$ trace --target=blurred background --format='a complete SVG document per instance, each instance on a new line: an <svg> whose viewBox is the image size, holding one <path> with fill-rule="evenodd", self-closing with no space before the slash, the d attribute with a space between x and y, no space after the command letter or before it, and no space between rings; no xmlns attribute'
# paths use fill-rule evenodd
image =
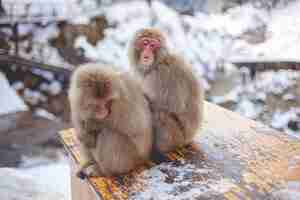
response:
<svg viewBox="0 0 300 200"><path fill-rule="evenodd" d="M114 64L128 71L127 45L136 30L145 27L154 26L159 28L167 35L170 48L185 57L197 71L197 75L203 77L207 100L279 130L298 140L300 135L300 0L142 0L138 1L130 0L0 0L0 165L0 199L69 199L68 167L66 159L56 135L57 131L70 126L67 92L70 74L77 65L92 61Z"/></svg>

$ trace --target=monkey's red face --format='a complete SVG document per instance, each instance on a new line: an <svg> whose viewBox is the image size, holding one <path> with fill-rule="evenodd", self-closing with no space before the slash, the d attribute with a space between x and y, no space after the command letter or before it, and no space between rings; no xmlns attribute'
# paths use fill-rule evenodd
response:
<svg viewBox="0 0 300 200"><path fill-rule="evenodd" d="M159 48L160 50L161 45L160 41L157 39L152 38L148 37L142 37L137 41L136 46L137 49L141 51L139 60L142 65L147 66L152 65L154 61L155 57L155 53Z"/></svg>
<svg viewBox="0 0 300 200"><path fill-rule="evenodd" d="M99 99L97 102L96 113L96 117L98 120L102 120L106 118L110 115L111 111L111 109L113 101L112 99Z"/></svg>
<svg viewBox="0 0 300 200"><path fill-rule="evenodd" d="M114 100L118 99L118 93L116 89L112 87L112 80L101 75L98 76L94 74L94 76L89 76L89 77L88 81L84 82L84 84L82 84L82 89L84 92L82 100L85 105L87 110L91 110L95 118L99 120L103 120L107 118L108 118L111 113Z"/></svg>

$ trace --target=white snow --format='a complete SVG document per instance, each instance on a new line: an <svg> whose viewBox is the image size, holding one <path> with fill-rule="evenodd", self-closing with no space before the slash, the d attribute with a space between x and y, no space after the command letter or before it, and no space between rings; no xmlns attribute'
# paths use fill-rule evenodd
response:
<svg viewBox="0 0 300 200"><path fill-rule="evenodd" d="M36 108L35 113L38 117L39 116L43 117L47 119L53 120L57 120L57 118L54 114L50 113L44 109L39 109L41 108L37 109Z"/></svg>
<svg viewBox="0 0 300 200"><path fill-rule="evenodd" d="M275 112L271 121L271 125L273 128L282 129L289 134L300 139L300 137L299 132L288 129L288 124L290 121L294 121L300 124L300 108L298 107L299 108L292 107L287 111L285 112L278 110Z"/></svg>
<svg viewBox="0 0 300 200"><path fill-rule="evenodd" d="M49 86L49 91L51 95L58 95L62 90L62 86L60 82L58 81L52 81Z"/></svg>
<svg viewBox="0 0 300 200"><path fill-rule="evenodd" d="M59 196L61 196L61 199L68 200L70 199L70 193L71 195L70 188L70 168L68 164L69 163L61 163L57 164L43 165L42 166L26 169L20 171L32 177L33 177L34 182L38 185L40 189L39 191L50 191L54 192Z"/></svg>
<svg viewBox="0 0 300 200"><path fill-rule="evenodd" d="M85 24L89 22L89 15L93 16L94 15L102 13L101 8L97 7L96 1L92 0L76 1L78 0L24 0L20 1L16 4L15 0L2 0L3 6L8 15L14 16L9 20L17 20L22 21L33 20L37 18L42 19L42 22L46 22L50 19L66 19L74 23L79 24ZM21 31L24 30L24 26Z"/></svg>
<svg viewBox="0 0 300 200"><path fill-rule="evenodd" d="M230 190L234 185L233 180L225 179L221 177L217 180L209 179L196 181L192 177L198 175L202 177L208 177L208 174L213 173L216 177L217 173L212 171L210 168L196 169L195 165L187 164L180 166L172 166L166 163L164 163L143 172L139 175L141 179L137 180L144 186L143 191L139 192L135 194L134 188L129 190L134 194L132 199L141 199L148 200L152 199L163 200L172 200L201 198L202 197L208 196L211 194L220 194ZM164 170L171 174L173 180L171 184L167 182L168 175L163 172ZM189 176L191 180L187 181ZM189 181L194 182L191 185ZM180 195L178 194L178 190L180 190Z"/></svg>
<svg viewBox="0 0 300 200"><path fill-rule="evenodd" d="M0 72L0 89L1 93L0 102L0 115L6 114L19 111L24 111L28 109L24 102L22 100L17 94L14 89L10 87L9 83L3 73Z"/></svg>
<svg viewBox="0 0 300 200"><path fill-rule="evenodd" d="M262 57L276 58L299 59L300 53L300 46L298 45L300 40L299 36L300 32L299 27L300 23L299 14L300 5L300 1L296 1L291 3L286 8L282 9L273 10L271 14L271 19L268 30L269 39L264 43L253 48L257 54L264 56Z"/></svg>
<svg viewBox="0 0 300 200"><path fill-rule="evenodd" d="M248 118L252 118L254 119L259 116L259 114L263 111L262 106L260 106L254 103L249 100L244 98L245 99L240 100L237 105L237 109L235 111Z"/></svg>
<svg viewBox="0 0 300 200"><path fill-rule="evenodd" d="M36 105L41 101L43 101L46 97L38 91L32 90L28 88L27 87L24 91L24 100L25 98L26 102L30 102L32 105Z"/></svg>
<svg viewBox="0 0 300 200"><path fill-rule="evenodd" d="M7 200L54 200L71 200L70 193L70 176L69 178L70 170L68 164L65 162L61 161L55 164L44 165L37 167L22 169L4 168L0 168L0 199Z"/></svg>

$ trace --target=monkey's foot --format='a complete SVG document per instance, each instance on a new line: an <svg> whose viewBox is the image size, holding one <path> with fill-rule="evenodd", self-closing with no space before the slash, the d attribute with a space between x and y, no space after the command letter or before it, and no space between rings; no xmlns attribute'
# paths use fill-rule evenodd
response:
<svg viewBox="0 0 300 200"><path fill-rule="evenodd" d="M83 180L87 177L86 173L82 170L79 170L76 174L77 177Z"/></svg>
<svg viewBox="0 0 300 200"><path fill-rule="evenodd" d="M76 176L81 179L84 179L88 177L97 177L102 175L102 174L99 170L98 166L95 164L91 165L87 166L89 167L81 168L76 174Z"/></svg>

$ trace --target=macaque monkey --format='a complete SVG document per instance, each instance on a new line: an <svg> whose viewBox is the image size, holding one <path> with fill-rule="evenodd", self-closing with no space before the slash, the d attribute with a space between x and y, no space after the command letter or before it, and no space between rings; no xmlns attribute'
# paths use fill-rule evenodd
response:
<svg viewBox="0 0 300 200"><path fill-rule="evenodd" d="M76 69L72 76L69 93L72 121L81 144L81 149L85 160L82 164L77 174L81 178L88 176L111 176L126 173L148 160L151 152L152 144L152 125L151 114L148 102L145 98L139 83L137 79L133 79L129 74L119 72L115 67L98 64L87 64Z"/></svg>
<svg viewBox="0 0 300 200"><path fill-rule="evenodd" d="M173 54L167 47L165 38L159 30L152 28L138 30L129 46L129 59L134 70L143 81L143 89L147 98L150 103L153 118L154 132L154 149L159 153L164 153L173 150L177 147L183 146L189 144L192 140L201 124L203 116L203 107L204 95L201 83L193 72L192 67L184 61L183 57Z"/></svg>

